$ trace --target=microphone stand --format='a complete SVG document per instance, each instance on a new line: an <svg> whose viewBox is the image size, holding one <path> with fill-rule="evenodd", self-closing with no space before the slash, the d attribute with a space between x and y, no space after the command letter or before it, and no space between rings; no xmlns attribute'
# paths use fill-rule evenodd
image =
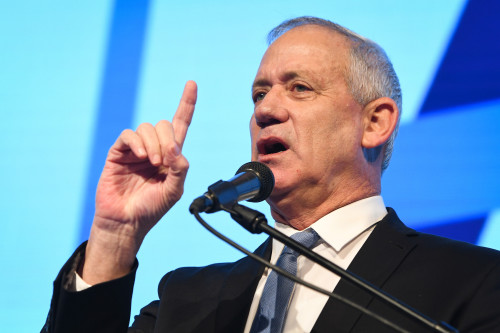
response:
<svg viewBox="0 0 500 333"><path fill-rule="evenodd" d="M237 204L230 209L222 208L230 213L232 218L251 233L258 234L263 232L292 248L311 260L350 282L392 306L401 312L421 323L435 332L446 333L458 333L458 330L444 322L437 322L407 305L381 289L373 285L367 281L351 272L333 263L282 233L271 227L267 224L267 220L263 214L250 208Z"/></svg>

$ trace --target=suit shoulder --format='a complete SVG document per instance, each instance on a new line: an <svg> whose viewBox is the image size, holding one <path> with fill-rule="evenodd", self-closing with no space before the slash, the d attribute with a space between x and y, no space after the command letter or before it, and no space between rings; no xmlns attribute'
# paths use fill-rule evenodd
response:
<svg viewBox="0 0 500 333"><path fill-rule="evenodd" d="M395 213L391 208L387 217L380 223L380 227L378 231L379 239L383 239L401 247L414 247L413 252L423 255L423 258L432 258L433 261L448 262L456 262L457 265L462 264L470 264L474 266L485 265L495 265L500 263L500 252L494 249L478 246L473 244L444 237L416 231L408 227L401 222Z"/></svg>
<svg viewBox="0 0 500 333"><path fill-rule="evenodd" d="M487 263L493 264L500 263L500 251L493 249L476 245L466 242L451 239L444 237L434 235L420 232L416 232L416 236L419 247L423 247L434 253L438 256L452 256L458 259L463 263L475 263L475 265L483 265Z"/></svg>

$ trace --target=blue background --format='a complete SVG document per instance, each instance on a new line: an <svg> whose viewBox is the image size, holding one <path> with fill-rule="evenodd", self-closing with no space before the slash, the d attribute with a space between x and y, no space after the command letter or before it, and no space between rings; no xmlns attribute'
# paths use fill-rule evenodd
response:
<svg viewBox="0 0 500 333"><path fill-rule="evenodd" d="M134 128L143 121L154 123L173 116L185 82L191 78L199 84L198 105L183 151L191 164L184 197L147 237L139 254L140 264L132 306L133 314L156 297L156 284L164 273L178 266L197 265L237 259L242 255L205 231L187 212L190 202L216 180L229 177L250 158L248 123L253 107L250 95L250 86L266 47L265 38L268 31L283 20L297 16L312 15L330 19L376 41L386 49L399 75L403 91L403 118L391 165L383 177L383 195L387 205L396 208L401 218L414 228L500 249L500 152L497 144L500 140L500 24L495 16L500 10L499 1L464 0L374 1L272 1L145 1L128 0L71 2L59 0L35 1L22 0L14 1L0 0L0 144L1 210L3 214L0 232L0 321L4 331L35 332L43 325L49 306L53 280L61 266L81 241L86 239L93 214L94 192L107 150L124 128ZM207 218L215 226L249 248L254 249L265 237L249 234L222 213ZM270 216L266 204L251 205Z"/></svg>

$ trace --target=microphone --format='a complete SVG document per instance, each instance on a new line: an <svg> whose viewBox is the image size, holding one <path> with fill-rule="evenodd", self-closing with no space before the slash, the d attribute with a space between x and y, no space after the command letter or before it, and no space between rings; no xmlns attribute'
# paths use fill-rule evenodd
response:
<svg viewBox="0 0 500 333"><path fill-rule="evenodd" d="M195 199L190 206L189 210L191 213L198 212L214 213L220 210L230 210L239 201L245 200L253 202L259 202L265 200L272 192L274 185L274 176L271 170L265 165L259 162L250 162L241 166L236 173L234 177L227 181L220 180L208 187L208 191L203 195Z"/></svg>

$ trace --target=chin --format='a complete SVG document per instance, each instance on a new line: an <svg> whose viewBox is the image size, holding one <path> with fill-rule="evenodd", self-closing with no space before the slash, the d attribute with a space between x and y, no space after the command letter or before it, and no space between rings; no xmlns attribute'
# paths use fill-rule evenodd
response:
<svg viewBox="0 0 500 333"><path fill-rule="evenodd" d="M296 187L296 184L295 186L290 182L290 178L288 177L282 177L282 174L277 173L279 174L275 174L275 185L269 199L274 202L280 201L287 197ZM274 169L273 172L274 174Z"/></svg>

